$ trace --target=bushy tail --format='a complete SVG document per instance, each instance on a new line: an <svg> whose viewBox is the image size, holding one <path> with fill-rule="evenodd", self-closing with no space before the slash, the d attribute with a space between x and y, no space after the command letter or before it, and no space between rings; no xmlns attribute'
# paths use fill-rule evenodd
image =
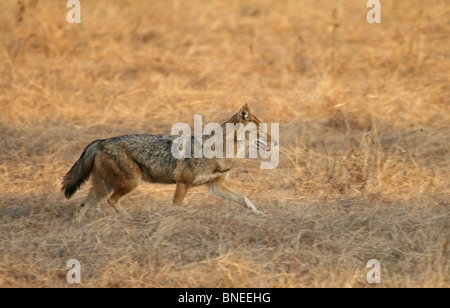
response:
<svg viewBox="0 0 450 308"><path fill-rule="evenodd" d="M65 195L68 199L82 186L89 177L93 168L95 158L97 153L99 141L93 141L90 145L86 147L79 159L65 176L62 183L62 189Z"/></svg>

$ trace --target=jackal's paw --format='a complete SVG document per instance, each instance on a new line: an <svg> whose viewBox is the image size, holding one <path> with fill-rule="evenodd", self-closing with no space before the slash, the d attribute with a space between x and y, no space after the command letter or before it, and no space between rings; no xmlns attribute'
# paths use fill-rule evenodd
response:
<svg viewBox="0 0 450 308"><path fill-rule="evenodd" d="M81 220L84 215L86 211L83 206L84 205L81 205L77 207L73 215L72 221L77 223L81 222Z"/></svg>
<svg viewBox="0 0 450 308"><path fill-rule="evenodd" d="M258 210L253 210L252 212L257 215L263 216L266 217L267 215L265 213Z"/></svg>
<svg viewBox="0 0 450 308"><path fill-rule="evenodd" d="M126 220L131 221L135 220L135 217L126 212L125 211L122 215Z"/></svg>

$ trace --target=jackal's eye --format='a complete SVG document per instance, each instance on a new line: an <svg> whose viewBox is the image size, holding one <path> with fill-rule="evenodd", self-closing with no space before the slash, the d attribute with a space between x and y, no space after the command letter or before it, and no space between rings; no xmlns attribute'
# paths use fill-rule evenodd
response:
<svg viewBox="0 0 450 308"><path fill-rule="evenodd" d="M256 143L256 144L258 147L260 149L267 152L271 150L271 147L265 143L258 140Z"/></svg>

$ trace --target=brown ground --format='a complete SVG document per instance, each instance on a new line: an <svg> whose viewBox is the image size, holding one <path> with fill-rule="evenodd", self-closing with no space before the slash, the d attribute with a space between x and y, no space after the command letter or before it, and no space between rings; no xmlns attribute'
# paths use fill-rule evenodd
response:
<svg viewBox="0 0 450 308"><path fill-rule="evenodd" d="M377 258L381 263L381 287L448 287L450 283L449 253L450 141L450 7L442 1L382 1L382 24L367 24L365 1L199 1L82 1L82 24L67 24L65 1L1 1L0 10L0 287L66 287L67 260L74 258L82 263L82 287L368 287L366 262ZM174 186L144 184L122 203L135 220L117 217L106 201L90 211L80 225L71 225L72 213L87 193L87 185L70 200L65 200L60 190L61 179L91 140L129 133L169 134L175 122L193 123L193 114L203 114L205 122L225 120L246 101L262 121L280 123L280 165L274 170L260 170L257 162L239 161L230 177L231 185L248 196L268 217L258 217L238 205L208 196L204 188L192 189L181 208L170 205Z"/></svg>

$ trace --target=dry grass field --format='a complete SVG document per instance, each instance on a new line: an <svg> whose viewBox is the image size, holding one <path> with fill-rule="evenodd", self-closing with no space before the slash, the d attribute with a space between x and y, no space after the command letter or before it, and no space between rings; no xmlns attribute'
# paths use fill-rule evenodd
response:
<svg viewBox="0 0 450 308"><path fill-rule="evenodd" d="M273 0L215 1L145 0L81 1L81 24L68 24L66 1L22 0L0 1L0 287L450 287L450 7L448 1L381 1L382 24L368 24L366 1L311 1ZM193 188L180 208L171 205L174 185L144 184L121 203L134 219L118 216L106 201L91 209L80 224L70 222L74 211L87 194L88 183L71 200L65 200L59 183L90 141L131 133L168 134L176 122L193 123L193 114L203 114L205 123L225 120L246 102L261 121L280 123L280 163L275 170L260 170L258 161L239 160L230 174L230 185L246 195L268 217L256 216L239 205L209 196L204 187ZM68 285L66 261L74 258L81 262L81 285ZM381 264L381 284L369 284L366 279L368 259L378 259Z"/></svg>

